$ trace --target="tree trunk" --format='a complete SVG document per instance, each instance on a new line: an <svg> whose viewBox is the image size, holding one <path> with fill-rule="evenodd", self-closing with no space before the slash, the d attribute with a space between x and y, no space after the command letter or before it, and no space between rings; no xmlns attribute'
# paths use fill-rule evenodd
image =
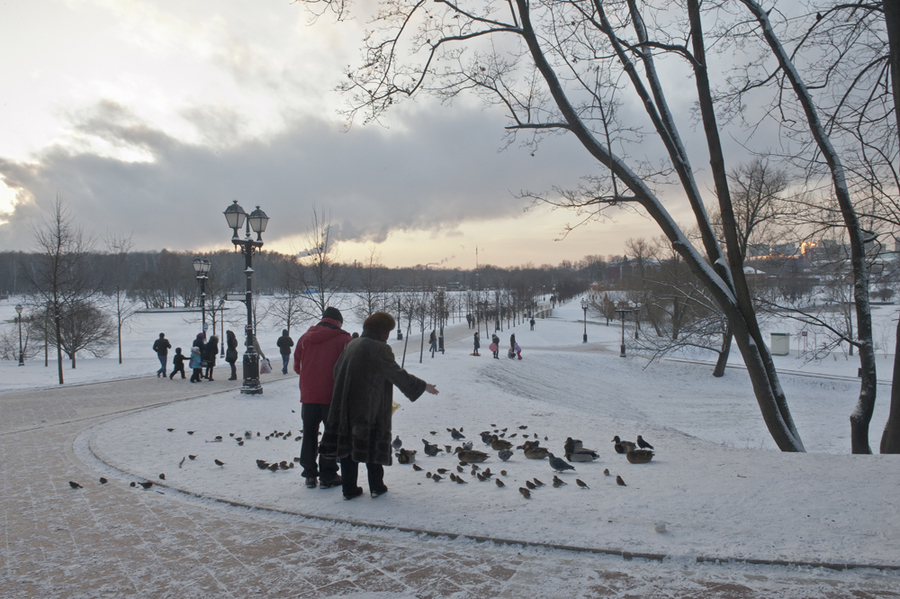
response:
<svg viewBox="0 0 900 599"><path fill-rule="evenodd" d="M805 84L796 69L788 53L774 34L767 14L755 0L741 0L755 16L761 27L763 36L778 61L785 78L790 84L803 111L809 130L829 168L835 197L841 212L850 246L853 277L853 297L857 319L857 341L859 352L861 379L861 388L856 407L851 416L851 448L853 453L871 453L868 441L868 429L874 409L877 386L875 355L871 323L871 307L869 301L869 272L865 252L865 238L854 207L840 156L832 144L826 127L820 120L817 109Z"/></svg>
<svg viewBox="0 0 900 599"><path fill-rule="evenodd" d="M900 4L895 0L883 0L883 6L885 17L889 47L889 53L894 111L898 126L900 132ZM880 445L880 453L900 453L900 319L898 325L896 336L894 364L889 415L883 433Z"/></svg>
<svg viewBox="0 0 900 599"><path fill-rule="evenodd" d="M880 452L883 454L895 454L900 453L900 358L900 318L898 320L895 343L895 356L891 392L891 404L889 414L882 437L880 445Z"/></svg>
<svg viewBox="0 0 900 599"><path fill-rule="evenodd" d="M58 380L60 385L64 384L63 361L61 342L62 337L61 333L60 318L57 306L54 318L55 322L55 328L57 353Z"/></svg>
<svg viewBox="0 0 900 599"><path fill-rule="evenodd" d="M713 377L720 377L724 376L730 352L732 337L731 331L729 326L726 326L723 336L722 346L713 372Z"/></svg>

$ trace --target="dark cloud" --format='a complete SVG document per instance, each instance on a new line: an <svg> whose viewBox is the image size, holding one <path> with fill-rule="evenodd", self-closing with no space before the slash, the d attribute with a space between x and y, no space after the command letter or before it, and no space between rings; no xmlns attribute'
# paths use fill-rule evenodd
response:
<svg viewBox="0 0 900 599"><path fill-rule="evenodd" d="M0 158L0 175L21 199L7 224L0 226L0 248L28 247L31 235L28 223L39 213L34 204L47 206L59 193L82 225L97 233L131 234L136 249L189 249L200 246L227 244L228 234L222 211L236 198L248 212L259 204L272 219L266 236L267 242L306 231L313 206L330 213L341 240L381 241L393 230L447 230L463 222L520 213L526 203L514 196L521 190L545 191L555 185L574 185L595 167L573 138L551 138L536 155L517 146L501 152L503 119L496 114L462 109L414 112L404 117L402 130L357 125L344 132L341 125L313 119L293 121L278 134L265 139L236 139L243 126L237 115L209 107L196 107L182 112L200 131L203 144L186 143L136 118L120 105L105 101L72 115L72 128L86 139L101 139L105 144L151 159L133 162L59 146L47 147L28 163Z"/></svg>

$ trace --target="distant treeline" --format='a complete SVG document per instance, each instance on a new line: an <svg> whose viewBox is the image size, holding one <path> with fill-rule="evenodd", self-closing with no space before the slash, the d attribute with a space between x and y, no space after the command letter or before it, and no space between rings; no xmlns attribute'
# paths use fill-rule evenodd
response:
<svg viewBox="0 0 900 599"><path fill-rule="evenodd" d="M486 265L471 269L424 267L392 268L355 262L328 265L340 273L329 278L334 288L329 291L358 292L368 288L376 279L381 290L389 292L408 290L462 290L515 289L549 297L554 291L559 299L565 300L583 293L590 283L601 279L606 270L606 262L598 257L588 257L578 262L565 261L556 266L547 265L504 268ZM240 252L223 250L211 253L192 253L163 250L153 252L93 253L82 256L95 290L111 295L120 290L149 307L196 306L199 296L199 287L192 264L195 258L210 260L211 266L206 284L207 297L215 297L231 291L243 292L246 285L244 258ZM280 295L296 284L296 274L308 267L298 257L263 250L253 257L253 286L256 293ZM0 252L0 294L32 294L26 270L38 268L39 254L23 252Z"/></svg>

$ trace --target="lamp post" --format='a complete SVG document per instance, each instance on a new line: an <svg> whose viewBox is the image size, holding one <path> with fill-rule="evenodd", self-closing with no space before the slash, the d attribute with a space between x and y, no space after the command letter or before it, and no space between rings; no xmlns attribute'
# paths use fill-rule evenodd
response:
<svg viewBox="0 0 900 599"><path fill-rule="evenodd" d="M221 298L217 307L218 307L220 315L219 319L220 323L221 336L219 337L220 341L219 345L221 350L220 357L224 359L225 355L225 348L226 344L225 341L224 318L224 311L225 299Z"/></svg>
<svg viewBox="0 0 900 599"><path fill-rule="evenodd" d="M228 225L233 231L232 244L240 247L245 259L246 291L244 301L247 311L247 323L245 327L246 339L245 344L246 348L243 359L243 384L241 388L241 393L248 394L262 394L263 390L259 378L259 356L255 348L252 315L252 255L261 248L263 244L261 234L265 231L269 217L257 206L255 210L248 215L235 199L232 204L224 212ZM245 237L241 239L238 232L246 223ZM251 238L251 228L257 235L256 239Z"/></svg>
<svg viewBox="0 0 900 599"><path fill-rule="evenodd" d="M584 316L584 326L583 343L588 343L588 336L586 330L586 313L589 305L586 298L582 298L581 302L581 306L583 310Z"/></svg>
<svg viewBox="0 0 900 599"><path fill-rule="evenodd" d="M635 325L634 338L636 341L639 337L640 325L640 312L641 306L640 302L637 302L634 311L634 317Z"/></svg>
<svg viewBox="0 0 900 599"><path fill-rule="evenodd" d="M196 277L200 285L201 292L200 297L202 317L202 332L206 333L207 327L206 323L205 304L205 300L206 296L205 291L205 284L208 279L207 274L211 268L211 264L209 260L199 258L193 259L193 268L197 274Z"/></svg>
<svg viewBox="0 0 900 599"><path fill-rule="evenodd" d="M616 309L616 313L620 316L622 329L621 330L621 334L620 357L626 357L625 340L625 333L624 324L626 315L632 312L632 310L627 302L623 307Z"/></svg>
<svg viewBox="0 0 900 599"><path fill-rule="evenodd" d="M22 330L21 323L22 313L24 308L22 304L18 304L14 307L17 313L17 318L19 338L19 357L18 366L24 366L24 355L22 339Z"/></svg>

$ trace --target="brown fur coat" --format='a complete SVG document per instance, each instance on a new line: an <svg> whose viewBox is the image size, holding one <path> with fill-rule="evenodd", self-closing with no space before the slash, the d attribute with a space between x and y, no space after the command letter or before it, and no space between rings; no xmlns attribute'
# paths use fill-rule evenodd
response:
<svg viewBox="0 0 900 599"><path fill-rule="evenodd" d="M426 382L410 374L398 365L388 344L365 330L362 335L347 345L334 367L335 381L331 407L319 449L321 455L337 458L350 457L356 462L392 465L392 391L395 384L405 396L414 402L425 391Z"/></svg>

